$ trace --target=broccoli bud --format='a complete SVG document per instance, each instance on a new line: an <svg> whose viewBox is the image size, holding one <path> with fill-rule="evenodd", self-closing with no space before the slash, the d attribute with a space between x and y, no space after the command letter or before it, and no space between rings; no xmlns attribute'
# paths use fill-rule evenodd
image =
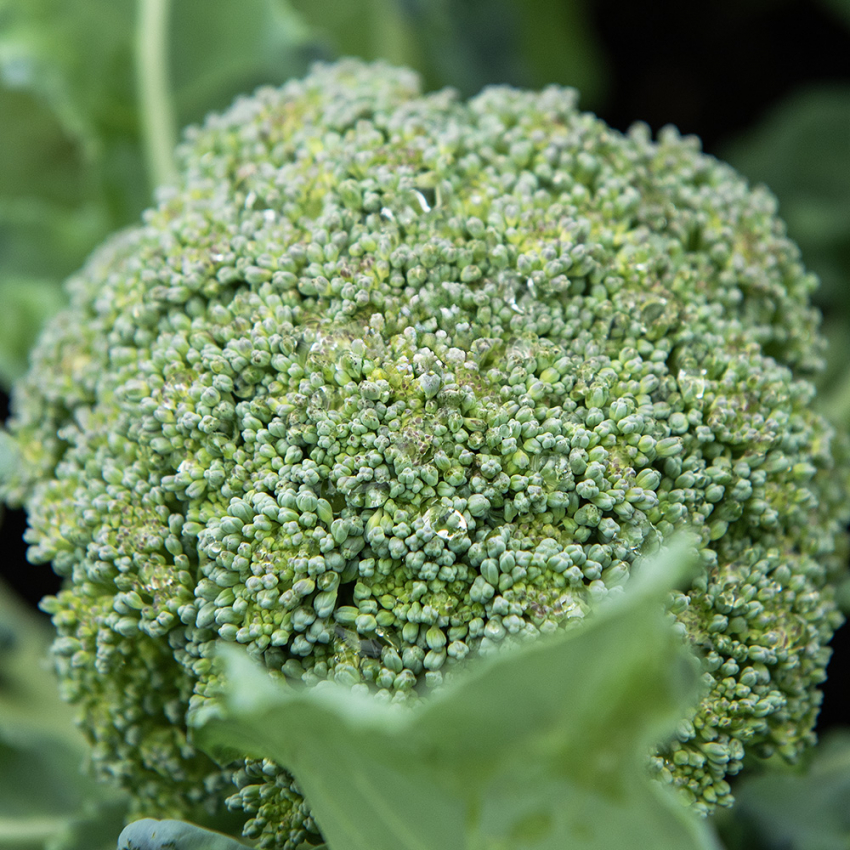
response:
<svg viewBox="0 0 850 850"><path fill-rule="evenodd" d="M554 87L538 93L491 87L466 104L448 90L422 96L410 72L346 60L276 90L263 89L188 133L179 153L181 180L136 227L112 238L68 284L72 305L42 334L28 376L17 385L9 430L20 460L3 493L30 513L30 558L53 563L66 588L45 603L60 633L53 648L66 697L78 704L98 770L132 791L136 815L201 821L226 803L248 817L244 832L265 847L294 848L318 830L290 775L269 761L218 767L191 744L185 718L219 691L216 645L236 641L279 676L309 684L332 679L391 702L419 700L467 658L575 623L623 585L637 556L680 527L696 532L703 573L669 607L703 660L708 695L653 758L654 770L703 812L732 801L727 777L740 770L745 752L796 757L811 741L831 635L840 621L833 594L846 551L848 455L810 403L823 346L808 297L815 284L777 218L775 200L668 129L654 142L642 125L623 136L577 108L575 91Z"/></svg>

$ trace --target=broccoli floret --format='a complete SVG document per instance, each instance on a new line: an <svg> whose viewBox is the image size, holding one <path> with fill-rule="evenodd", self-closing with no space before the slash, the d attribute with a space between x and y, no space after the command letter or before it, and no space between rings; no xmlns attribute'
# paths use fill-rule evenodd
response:
<svg viewBox="0 0 850 850"><path fill-rule="evenodd" d="M386 66L349 61L316 68L305 80L258 92L188 133L179 153L181 177L137 227L112 238L68 284L72 303L41 336L28 376L16 386L10 431L21 461L4 490L7 501L28 507L30 558L53 563L66 587L47 603L59 633L53 649L67 698L77 703L99 770L132 791L136 815L200 819L225 803L246 813L245 833L265 847L293 848L319 832L291 776L269 761L219 767L192 746L185 718L220 688L215 646L234 641L282 677L311 684L330 678L391 702L416 700L441 683L463 658L579 622L604 596L620 592L636 557L681 526L697 533L703 573L669 605L701 657L710 691L652 765L702 812L732 802L727 777L739 771L745 751L794 758L811 742L831 635L840 622L833 591L846 555L848 457L811 404L823 347L809 296L815 284L776 215L775 199L667 128L655 142L642 124L622 135L576 107L576 92L554 86L538 93L495 87L464 104L449 90L421 96L414 74Z"/></svg>

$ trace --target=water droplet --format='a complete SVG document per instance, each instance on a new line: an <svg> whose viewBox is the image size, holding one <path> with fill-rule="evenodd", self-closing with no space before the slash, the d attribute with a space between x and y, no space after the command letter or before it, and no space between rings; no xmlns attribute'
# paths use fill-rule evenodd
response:
<svg viewBox="0 0 850 850"><path fill-rule="evenodd" d="M459 539L465 535L467 530L467 523L463 515L450 505L434 505L423 514L423 528L444 540L451 542Z"/></svg>
<svg viewBox="0 0 850 850"><path fill-rule="evenodd" d="M539 472L545 483L550 487L555 488L571 475L568 456L549 452L541 452L531 457L531 471Z"/></svg>
<svg viewBox="0 0 850 850"><path fill-rule="evenodd" d="M399 642L395 630L388 629L381 626L378 626L375 630L375 634L387 645L395 649L399 649Z"/></svg>
<svg viewBox="0 0 850 850"><path fill-rule="evenodd" d="M431 207L425 197L423 193L417 190L413 190L413 195L417 200L423 212L427 213L431 211Z"/></svg>
<svg viewBox="0 0 850 850"><path fill-rule="evenodd" d="M363 494L364 498L363 507L371 509L380 507L385 504L389 496L389 488L387 484L370 482L370 483L360 485L355 491Z"/></svg>
<svg viewBox="0 0 850 850"><path fill-rule="evenodd" d="M666 308L667 302L659 299L646 302L641 310L641 321L648 323L653 323L661 317Z"/></svg>
<svg viewBox="0 0 850 850"><path fill-rule="evenodd" d="M702 399L705 392L706 382L705 377L706 373L706 369L701 369L698 374L680 369L677 375L677 382L683 398L686 402L696 399Z"/></svg>
<svg viewBox="0 0 850 850"><path fill-rule="evenodd" d="M311 407L315 410L320 410L325 411L330 409L331 405L330 395L328 391L323 388L319 388L310 398Z"/></svg>

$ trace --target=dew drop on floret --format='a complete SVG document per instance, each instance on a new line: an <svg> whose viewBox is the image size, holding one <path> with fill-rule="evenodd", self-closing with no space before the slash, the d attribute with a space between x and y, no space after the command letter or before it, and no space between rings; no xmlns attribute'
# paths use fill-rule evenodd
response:
<svg viewBox="0 0 850 850"><path fill-rule="evenodd" d="M815 284L776 215L775 200L669 129L654 142L640 124L624 136L578 108L573 90L552 87L538 93L491 87L465 104L449 90L421 96L414 74L350 61L316 68L305 80L258 92L188 133L179 153L181 177L138 226L113 237L68 284L72 305L42 334L28 376L17 386L10 429L22 462L4 494L30 511L30 558L53 563L65 588L46 604L59 631L54 650L65 696L78 705L99 772L131 790L137 815L201 820L226 806L245 814L246 835L285 850L320 838L292 777L268 760L217 767L187 737L186 714L215 696L220 683L214 650L222 641L240 644L269 669L294 682L336 680L390 702L415 701L439 685L462 659L579 622L604 597L621 592L635 558L680 527L698 534L702 572L689 592L675 594L669 605L701 658L710 690L674 740L652 755L653 770L704 812L732 802L728 778L740 770L745 752L796 757L812 740L831 634L840 621L832 589L845 555L847 460L811 400L823 348L809 296Z"/></svg>

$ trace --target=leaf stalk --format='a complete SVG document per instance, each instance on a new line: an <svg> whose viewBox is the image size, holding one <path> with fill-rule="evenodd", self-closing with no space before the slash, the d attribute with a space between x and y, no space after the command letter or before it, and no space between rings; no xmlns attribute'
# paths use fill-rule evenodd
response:
<svg viewBox="0 0 850 850"><path fill-rule="evenodd" d="M150 183L154 186L175 183L176 171L173 154L177 137L176 118L172 98L169 76L169 40L170 0L138 0L135 48L136 76L142 138Z"/></svg>

